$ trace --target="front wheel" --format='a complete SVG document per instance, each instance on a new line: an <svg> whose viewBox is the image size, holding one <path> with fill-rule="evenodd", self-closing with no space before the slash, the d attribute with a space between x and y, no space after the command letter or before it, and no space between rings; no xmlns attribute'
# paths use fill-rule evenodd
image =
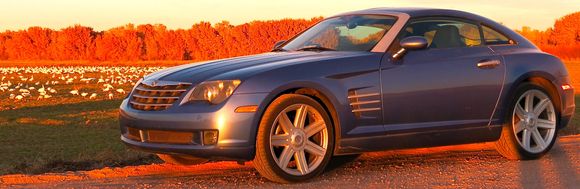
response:
<svg viewBox="0 0 580 189"><path fill-rule="evenodd" d="M556 139L557 131L556 127L557 125L559 112L555 108L552 98L543 88L537 85L527 83L520 86L516 89L516 94L512 101L506 121L504 125L500 139L496 143L496 149L504 156L510 159L534 159L540 157L550 150Z"/></svg>
<svg viewBox="0 0 580 189"><path fill-rule="evenodd" d="M321 174L331 158L334 147L334 132L331 120L324 108L315 100L306 96L293 94L289 94L281 96L273 101L266 110L259 125L256 144L256 155L253 161L255 167L261 175L272 181L284 183L297 182L309 179Z"/></svg>

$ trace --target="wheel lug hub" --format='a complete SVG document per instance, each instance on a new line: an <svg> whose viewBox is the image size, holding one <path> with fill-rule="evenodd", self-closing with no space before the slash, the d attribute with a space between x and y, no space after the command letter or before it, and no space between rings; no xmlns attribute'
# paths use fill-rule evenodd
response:
<svg viewBox="0 0 580 189"><path fill-rule="evenodd" d="M526 115L525 113L523 120L524 124L526 127L527 128L532 128L536 125L537 121L538 118L532 113L527 113Z"/></svg>
<svg viewBox="0 0 580 189"><path fill-rule="evenodd" d="M299 149L303 147L306 139L305 137L305 133L301 130L298 130L294 131L291 137L291 142L293 146L294 147Z"/></svg>

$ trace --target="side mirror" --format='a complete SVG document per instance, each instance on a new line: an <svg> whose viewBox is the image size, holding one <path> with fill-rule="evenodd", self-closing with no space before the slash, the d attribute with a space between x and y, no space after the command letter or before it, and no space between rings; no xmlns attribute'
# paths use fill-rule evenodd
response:
<svg viewBox="0 0 580 189"><path fill-rule="evenodd" d="M277 41L274 45L272 49L273 50L277 49L279 47L287 41L285 40L279 40L281 41Z"/></svg>
<svg viewBox="0 0 580 189"><path fill-rule="evenodd" d="M392 58L395 59L401 58L408 50L419 50L424 49L428 47L428 42L426 38L418 36L412 36L402 39L400 42L401 49L396 53L392 55Z"/></svg>

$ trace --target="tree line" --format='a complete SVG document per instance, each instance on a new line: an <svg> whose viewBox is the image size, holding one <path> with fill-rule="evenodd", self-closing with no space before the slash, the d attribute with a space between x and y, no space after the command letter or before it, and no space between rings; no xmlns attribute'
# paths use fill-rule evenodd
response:
<svg viewBox="0 0 580 189"><path fill-rule="evenodd" d="M580 60L580 12L576 12L555 20L554 26L543 31L532 29L529 27L524 27L520 30L515 30L534 43L537 46L544 51L555 55L563 59L574 60Z"/></svg>
<svg viewBox="0 0 580 189"><path fill-rule="evenodd" d="M58 30L39 27L31 27L25 30L0 32L0 60L74 60L119 61L186 60L199 61L231 57L265 52L271 50L272 46L276 41L290 38L301 31L321 20L321 16L310 19L289 19L262 21L255 21L235 26L226 21L221 22L213 25L207 22L202 22L195 24L189 29L168 29L162 24L150 25L152 24L136 25L130 24L104 31L95 31L89 27L77 25ZM580 11L557 19L553 27L543 31L524 27L517 31L533 42L544 51L554 54L564 59L580 59Z"/></svg>
<svg viewBox="0 0 580 189"><path fill-rule="evenodd" d="M264 21L256 21L234 26L225 21L213 25L207 22L202 22L195 24L189 29L168 29L162 24L153 25L149 24L135 26L130 24L105 31L95 31L91 28L79 25L68 27L57 31L51 29L39 27L31 27L25 30L0 32L0 60L85 60L108 61L192 60L197 61L222 58L259 53L269 51L276 41L289 38L301 31L321 20L321 16L310 19L288 19Z"/></svg>

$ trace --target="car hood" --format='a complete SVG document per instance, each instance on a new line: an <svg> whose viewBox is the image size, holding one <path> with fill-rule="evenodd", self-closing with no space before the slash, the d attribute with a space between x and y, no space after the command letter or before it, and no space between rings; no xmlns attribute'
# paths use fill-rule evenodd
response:
<svg viewBox="0 0 580 189"><path fill-rule="evenodd" d="M309 63L313 63L326 60L343 58L368 54L368 52L337 52L325 51L323 52L276 52L217 60L199 63L194 63L173 67L156 72L145 77L145 80L152 80L173 81L186 82L195 84L212 79L223 79L218 77L242 69L251 71L237 72L236 79L242 79L258 73L272 69L296 64Z"/></svg>

